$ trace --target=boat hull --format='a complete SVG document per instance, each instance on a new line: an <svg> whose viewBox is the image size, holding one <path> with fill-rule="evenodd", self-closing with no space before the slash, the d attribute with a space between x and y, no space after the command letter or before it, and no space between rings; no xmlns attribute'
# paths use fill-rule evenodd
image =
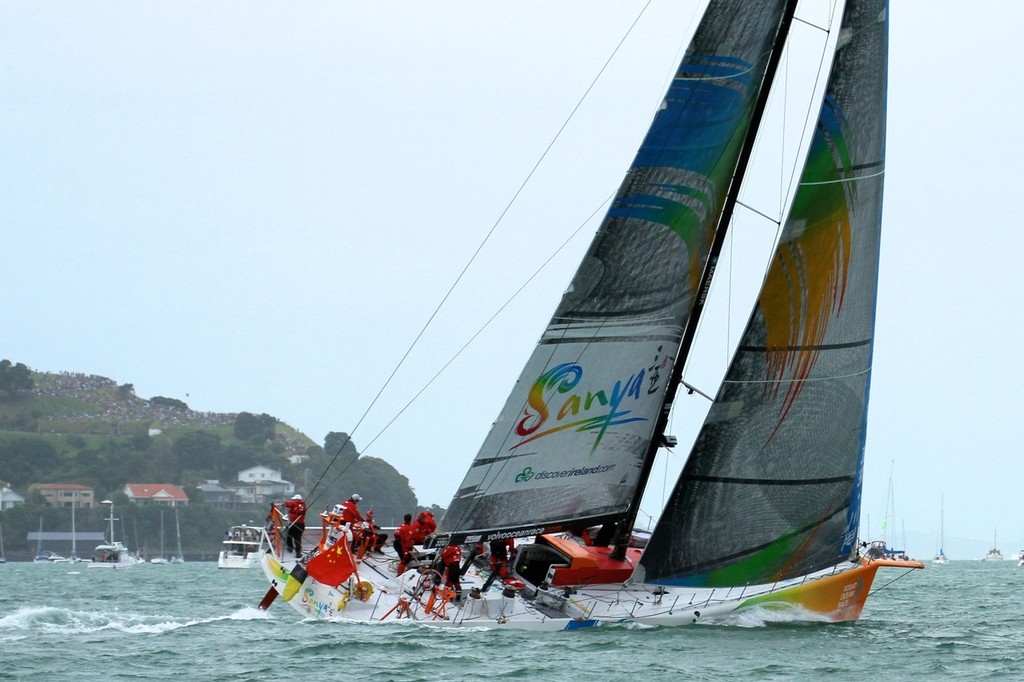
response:
<svg viewBox="0 0 1024 682"><path fill-rule="evenodd" d="M305 617L360 622L411 622L436 627L498 628L548 631L577 629L601 625L629 623L671 627L689 625L756 608L791 611L797 619L847 621L859 619L877 571L881 568L923 569L921 562L882 560L849 562L803 578L773 585L705 589L617 584L516 591L496 585L484 592L475 590L483 587L488 573L471 568L462 579L463 599L457 604L438 589L423 590L423 574L411 570L400 576L393 575L397 559L386 552L366 556L356 574L337 587L322 584L306 574L299 583L288 568L269 553L259 561L273 589L281 599Z"/></svg>

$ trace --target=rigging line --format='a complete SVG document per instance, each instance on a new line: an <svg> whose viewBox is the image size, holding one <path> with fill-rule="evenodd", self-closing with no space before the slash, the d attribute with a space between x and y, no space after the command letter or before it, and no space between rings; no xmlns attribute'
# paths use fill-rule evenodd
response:
<svg viewBox="0 0 1024 682"><path fill-rule="evenodd" d="M521 194L577 112L650 5L653 0L648 0L623 35L585 91L550 141L523 181L515 192L456 278L426 321L418 333L349 433L346 444L364 421L439 313L453 293L518 198ZM336 460L345 444L343 444L313 485L314 490Z"/></svg>
<svg viewBox="0 0 1024 682"><path fill-rule="evenodd" d="M772 223L777 226L781 225L781 220L777 217L773 217L749 204L739 200L738 199L736 204Z"/></svg>
<svg viewBox="0 0 1024 682"><path fill-rule="evenodd" d="M395 414L364 448L366 450L397 420L476 339L522 292L579 233L608 202L613 198L614 194L610 194L576 229L518 288L445 363L401 409Z"/></svg>
<svg viewBox="0 0 1024 682"><path fill-rule="evenodd" d="M888 582L881 586L874 589L869 592L868 597L869 597L884 589L888 587L898 580L913 572L917 568L908 568L908 569Z"/></svg>
<svg viewBox="0 0 1024 682"><path fill-rule="evenodd" d="M834 60L836 49L834 44L831 51L828 49L833 30L834 17L836 9L834 5L829 15L829 25L824 28L805 22L801 22L806 25L823 30L826 36L825 43L822 47L812 93L817 93L823 76L823 65L831 52L831 59ZM817 126L808 124L812 116L817 117L813 108L816 102L822 101L820 108L824 106L824 100L812 96L808 102L797 150L803 148L808 133ZM786 200L783 205L789 204L800 182L801 173L797 173L797 168L803 161L799 154L795 154L790 175L789 189L785 194ZM831 73L831 67L827 72Z"/></svg>

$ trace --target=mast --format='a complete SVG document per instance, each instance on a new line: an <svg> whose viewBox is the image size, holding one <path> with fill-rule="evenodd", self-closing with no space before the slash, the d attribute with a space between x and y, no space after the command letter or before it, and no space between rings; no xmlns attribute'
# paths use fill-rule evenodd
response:
<svg viewBox="0 0 1024 682"><path fill-rule="evenodd" d="M71 540L72 544L71 549L71 559L77 559L76 542L75 507L76 503L72 501L71 510L71 529L72 536Z"/></svg>
<svg viewBox="0 0 1024 682"><path fill-rule="evenodd" d="M177 557L179 560L183 559L181 544L180 527L177 507L175 507L175 522L176 526L177 548Z"/></svg>
<svg viewBox="0 0 1024 682"><path fill-rule="evenodd" d="M115 520L113 514L113 502L110 500L103 500L100 504L109 505L108 529L109 537L109 544L114 545L114 522Z"/></svg>
<svg viewBox="0 0 1024 682"><path fill-rule="evenodd" d="M698 294L683 332L659 417L641 469L637 486L628 512L617 525L612 542L615 546L612 556L618 560L623 560L658 449L666 444L665 433L676 393L681 382L688 355L692 346L719 258L738 198L768 100L796 8L798 0L788 0L782 16L763 79L733 177L698 287Z"/></svg>

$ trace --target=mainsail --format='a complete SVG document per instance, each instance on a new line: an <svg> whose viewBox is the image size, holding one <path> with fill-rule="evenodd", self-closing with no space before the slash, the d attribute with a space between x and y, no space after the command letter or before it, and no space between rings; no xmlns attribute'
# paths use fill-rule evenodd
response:
<svg viewBox="0 0 1024 682"><path fill-rule="evenodd" d="M839 563L850 556L856 540L873 343L885 146L887 21L885 0L851 0L845 8L829 82L797 193L754 310L729 369L645 553L636 579L668 585L729 586L771 582L809 573Z"/></svg>
<svg viewBox="0 0 1024 682"><path fill-rule="evenodd" d="M792 0L751 3L739 0L713 2L700 24L659 111L584 260L448 508L439 531L461 539L524 535L620 519L634 506L663 407L681 338L699 294L698 287L761 89L769 59L785 13L792 12Z"/></svg>

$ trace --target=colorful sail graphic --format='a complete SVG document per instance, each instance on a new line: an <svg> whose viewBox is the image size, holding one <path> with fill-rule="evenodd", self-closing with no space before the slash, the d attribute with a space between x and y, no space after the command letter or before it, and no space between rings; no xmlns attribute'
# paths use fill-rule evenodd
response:
<svg viewBox="0 0 1024 682"><path fill-rule="evenodd" d="M526 535L561 527L575 527L623 515L630 507L665 398L667 384L724 202L783 11L783 0L755 3L730 0L713 3L706 13L644 141L588 253L452 501L439 531L460 536Z"/></svg>
<svg viewBox="0 0 1024 682"><path fill-rule="evenodd" d="M859 523L860 494L873 342L884 163L887 31L886 0L851 0L846 6L826 94L800 184L756 306L725 379L643 557L639 578L656 584L726 586L766 583L806 574L838 563L851 556Z"/></svg>

